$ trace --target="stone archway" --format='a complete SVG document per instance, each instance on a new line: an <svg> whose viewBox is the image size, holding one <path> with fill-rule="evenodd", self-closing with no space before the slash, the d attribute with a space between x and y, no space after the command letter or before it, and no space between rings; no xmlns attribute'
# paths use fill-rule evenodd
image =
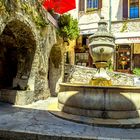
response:
<svg viewBox="0 0 140 140"><path fill-rule="evenodd" d="M14 20L14 21L9 22L5 27L1 35L0 36L0 77L0 88L17 89L26 89L27 87L27 82L30 74L32 63L34 57L36 46L36 42L32 33L32 32L28 26L24 23L18 20Z"/></svg>

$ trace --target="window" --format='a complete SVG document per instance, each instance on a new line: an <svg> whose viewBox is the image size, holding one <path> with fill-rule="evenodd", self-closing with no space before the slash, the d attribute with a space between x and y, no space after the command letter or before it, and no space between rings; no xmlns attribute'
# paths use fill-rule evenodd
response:
<svg viewBox="0 0 140 140"><path fill-rule="evenodd" d="M130 0L129 3L129 17L132 18L138 18L139 16L139 0Z"/></svg>
<svg viewBox="0 0 140 140"><path fill-rule="evenodd" d="M79 0L79 11L87 11L91 9L91 10L96 9L101 9L102 7L102 0Z"/></svg>
<svg viewBox="0 0 140 140"><path fill-rule="evenodd" d="M129 73L131 69L131 46L127 45L120 45L119 47L118 45L116 52L117 52L116 55L116 70L121 72L125 72Z"/></svg>
<svg viewBox="0 0 140 140"><path fill-rule="evenodd" d="M98 9L98 0L87 0L87 8L91 8Z"/></svg>
<svg viewBox="0 0 140 140"><path fill-rule="evenodd" d="M123 18L128 18L132 19L135 18L139 18L140 13L139 12L139 7L140 5L139 0L123 0Z"/></svg>
<svg viewBox="0 0 140 140"><path fill-rule="evenodd" d="M86 51L85 53L75 53L75 61L76 65L87 66L88 62L88 59L89 55Z"/></svg>
<svg viewBox="0 0 140 140"><path fill-rule="evenodd" d="M84 36L82 38L82 46L85 45L87 45L87 38L88 37Z"/></svg>

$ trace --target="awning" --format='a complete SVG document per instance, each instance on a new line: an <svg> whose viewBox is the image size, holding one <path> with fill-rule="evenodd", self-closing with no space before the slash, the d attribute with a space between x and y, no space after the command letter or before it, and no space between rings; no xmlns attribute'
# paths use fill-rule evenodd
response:
<svg viewBox="0 0 140 140"><path fill-rule="evenodd" d="M45 0L43 4L44 7L48 10L53 10L57 13L62 14L67 12L71 10L76 8L76 5L75 0Z"/></svg>

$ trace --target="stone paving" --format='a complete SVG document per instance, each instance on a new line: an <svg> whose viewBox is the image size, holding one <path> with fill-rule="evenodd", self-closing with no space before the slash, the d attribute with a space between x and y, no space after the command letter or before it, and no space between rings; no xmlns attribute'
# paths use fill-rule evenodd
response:
<svg viewBox="0 0 140 140"><path fill-rule="evenodd" d="M22 106L14 106L4 103L0 103L0 140L91 140L124 140L140 140L140 128L131 129L115 128L102 127L92 126L84 124L80 124L62 119L54 116L52 114L47 111L48 106L50 103L55 102L56 98L47 98L49 99L43 101L39 101L30 105Z"/></svg>

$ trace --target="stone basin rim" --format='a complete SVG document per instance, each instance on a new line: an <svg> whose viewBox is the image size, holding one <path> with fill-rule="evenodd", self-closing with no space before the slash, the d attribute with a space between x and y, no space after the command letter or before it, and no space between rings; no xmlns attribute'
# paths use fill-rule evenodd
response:
<svg viewBox="0 0 140 140"><path fill-rule="evenodd" d="M64 86L69 87L69 86L74 87L89 88L94 88L98 89L96 88L101 89L128 89L132 90L130 89L135 90L133 89L138 90L136 89L140 90L140 86L135 86L123 85L119 85L105 86L95 86L86 84L82 83L84 84L78 83L60 83L60 86Z"/></svg>

